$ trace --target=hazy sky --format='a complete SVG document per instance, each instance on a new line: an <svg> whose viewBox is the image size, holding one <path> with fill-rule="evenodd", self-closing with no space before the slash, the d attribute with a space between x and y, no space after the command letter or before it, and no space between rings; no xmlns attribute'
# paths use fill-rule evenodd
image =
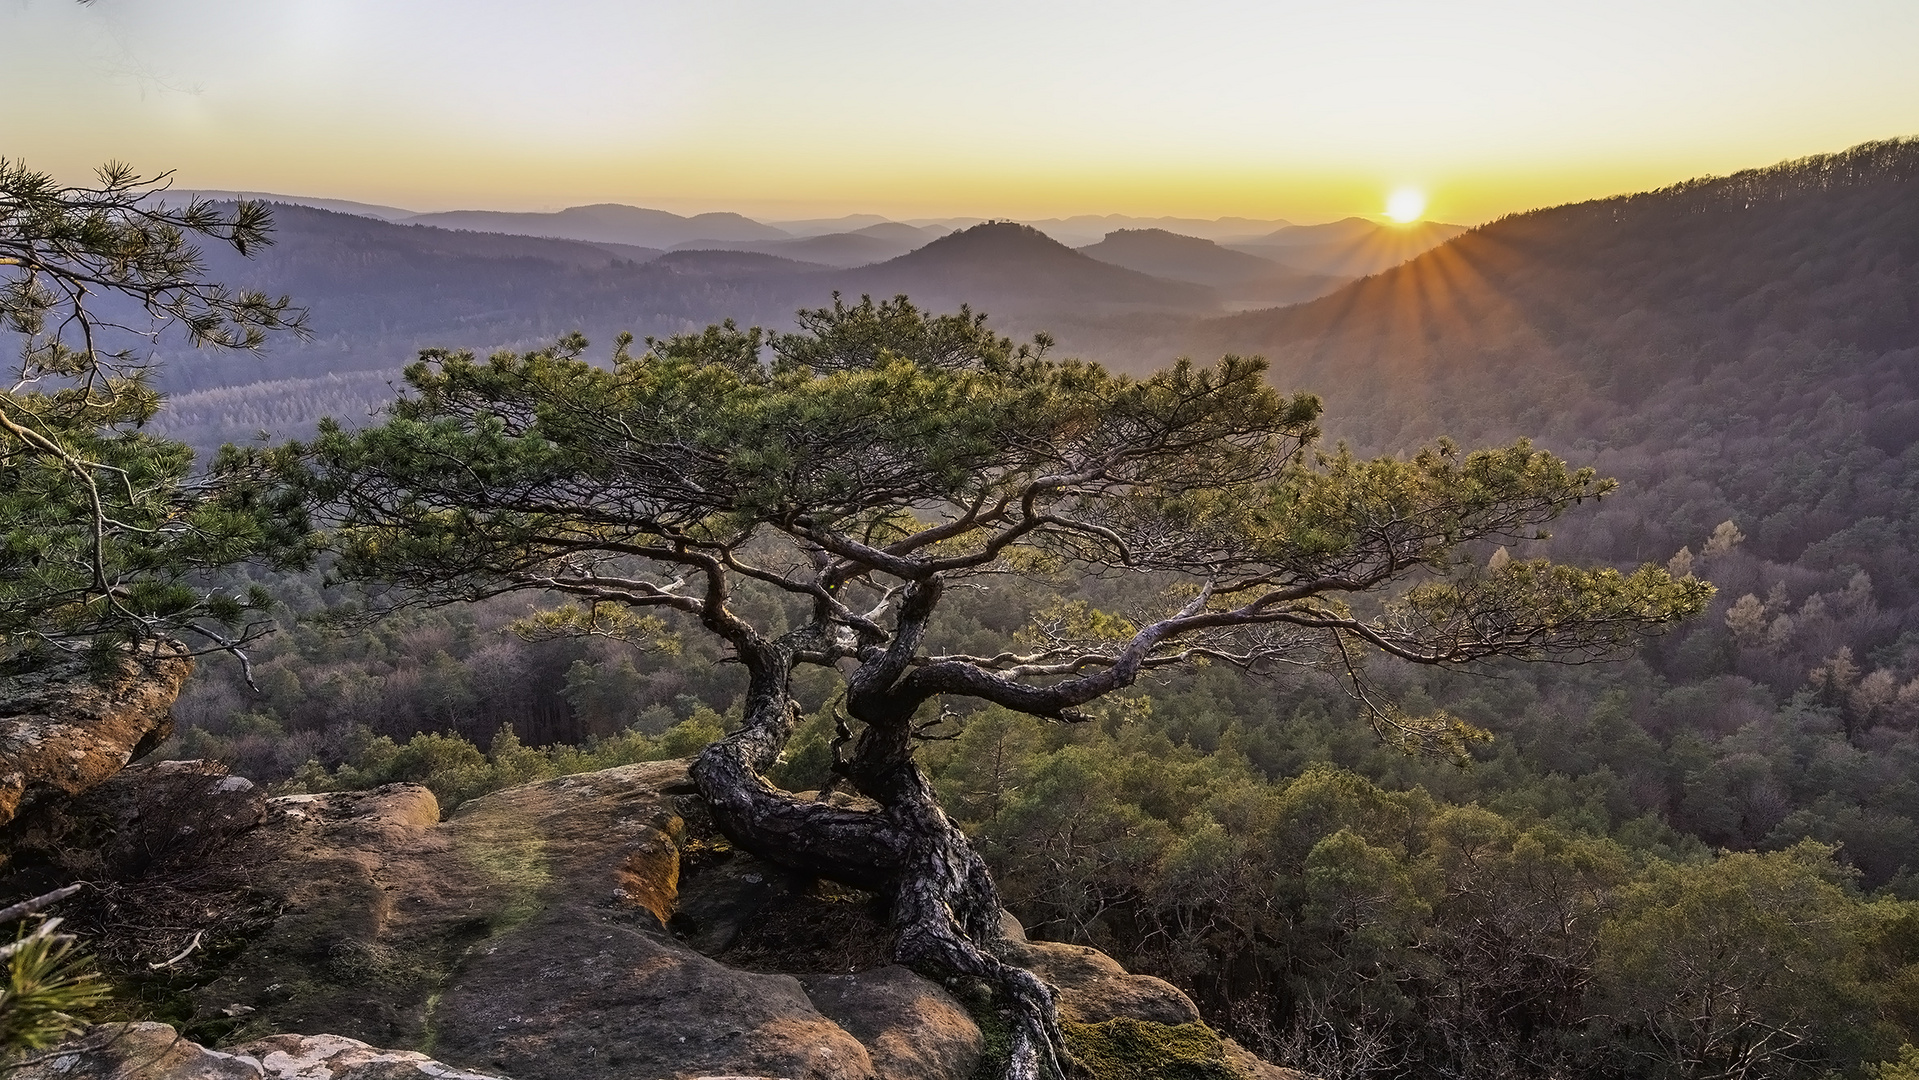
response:
<svg viewBox="0 0 1919 1080"><path fill-rule="evenodd" d="M567 5L448 0L0 0L0 154L76 180L107 157L177 172L181 185L332 196L418 208L554 209L591 201L624 201L683 212L728 208L771 219L870 211L901 217L958 214L1023 217L1092 213L1283 217L1304 222L1380 212L1393 189L1418 186L1430 195L1428 217L1470 223L1519 209L1653 186L1919 131L1919 0L1312 0L864 2L860 0L575 0Z"/></svg>

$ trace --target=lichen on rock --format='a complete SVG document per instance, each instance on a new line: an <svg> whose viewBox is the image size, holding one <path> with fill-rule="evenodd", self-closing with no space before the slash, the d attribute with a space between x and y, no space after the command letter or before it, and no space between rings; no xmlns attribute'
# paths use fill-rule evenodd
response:
<svg viewBox="0 0 1919 1080"><path fill-rule="evenodd" d="M14 657L15 667L0 672L0 826L12 821L23 807L50 795L74 795L100 784L171 734L171 708L194 664L183 645L160 639L122 654L102 672L95 653L50 653L33 659Z"/></svg>

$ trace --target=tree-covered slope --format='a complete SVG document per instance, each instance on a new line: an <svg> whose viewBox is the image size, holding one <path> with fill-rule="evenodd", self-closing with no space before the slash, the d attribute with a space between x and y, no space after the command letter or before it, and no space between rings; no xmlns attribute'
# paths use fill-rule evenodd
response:
<svg viewBox="0 0 1919 1080"><path fill-rule="evenodd" d="M1872 547L1907 544L1919 428L1919 140L1888 142L1653 192L1517 215L1477 229L1408 264L1306 305L1217 321L1204 350L1260 352L1275 360L1275 380L1323 394L1337 435L1385 450L1409 447L1444 431L1468 442L1525 435L1596 463L1625 480L1623 497L1568 539L1615 560L1665 559L1730 517L1749 539L1744 551L1775 562L1866 566L1875 557L1846 538L1874 519ZM1906 574L1880 564L1875 580L1901 606L1918 600Z"/></svg>
<svg viewBox="0 0 1919 1080"><path fill-rule="evenodd" d="M1212 346L1264 353L1275 362L1277 379L1324 393L1338 415L1346 403L1365 407L1373 420L1353 433L1383 443L1424 432L1500 428L1582 433L1594 427L1593 411L1636 410L1661 395L1750 364L1760 375L1775 351L1797 347L1850 347L1871 367L1899 368L1892 356L1919 344L1919 140L1897 140L1650 192L1515 215L1475 229L1411 261L1310 304L1220 320L1205 337Z"/></svg>

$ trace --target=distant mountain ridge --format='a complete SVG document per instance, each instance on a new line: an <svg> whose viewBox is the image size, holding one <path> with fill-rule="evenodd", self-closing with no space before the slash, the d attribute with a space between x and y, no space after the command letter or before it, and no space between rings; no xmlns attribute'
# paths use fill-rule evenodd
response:
<svg viewBox="0 0 1919 1080"><path fill-rule="evenodd" d="M1156 277L1101 261L1063 245L1033 226L1010 222L991 222L950 234L889 261L847 272L841 277L849 292L868 292L884 296L903 291L923 303L954 305L968 302L1009 311L1029 311L1041 305L1084 304L1108 308L1134 308L1191 311L1214 310L1218 297L1204 286Z"/></svg>
<svg viewBox="0 0 1919 1080"><path fill-rule="evenodd" d="M476 231L540 236L587 241L607 241L666 249L691 240L749 241L787 239L786 232L731 212L707 213L686 217L668 212L619 204L592 204L549 213L525 213L469 210L423 214L407 219L407 223Z"/></svg>
<svg viewBox="0 0 1919 1080"><path fill-rule="evenodd" d="M1351 217L1334 222L1311 226L1293 226L1259 237L1227 244L1235 251L1262 257L1300 271L1344 277L1360 277L1397 266L1467 231L1464 226L1425 221L1402 225L1383 225L1365 218Z"/></svg>
<svg viewBox="0 0 1919 1080"><path fill-rule="evenodd" d="M349 200L265 192L178 189L171 195L225 201L243 198L316 208L392 221L485 232L616 243L663 249L705 241L733 243L773 242L843 234L868 235L904 243L917 235L920 243L988 221L979 217L916 218L902 221L868 213L829 218L762 221L731 212L712 212L688 216L620 203L602 203L541 212L503 211L473 209L427 212ZM1085 246L1114 230L1155 228L1224 243L1260 243L1277 230L1321 227L1297 226L1283 219L1152 217L1106 214L1024 221L1070 246Z"/></svg>
<svg viewBox="0 0 1919 1080"><path fill-rule="evenodd" d="M1205 285L1216 290L1223 298L1276 305L1302 302L1330 292L1349 281L1344 277L1306 273L1251 254L1223 247L1212 241L1156 229L1116 230L1098 243L1076 249L1099 260L1155 276Z"/></svg>
<svg viewBox="0 0 1919 1080"><path fill-rule="evenodd" d="M198 198L218 202L246 200L270 202L301 206L397 222L418 216L418 211L348 200L246 191L203 189L170 189L160 196L166 201Z"/></svg>
<svg viewBox="0 0 1919 1080"><path fill-rule="evenodd" d="M731 241L703 239L688 241L675 245L676 250L697 249L750 251L844 268L849 268L881 262L906 253L951 231L939 226L917 227L895 222L880 222L845 232L822 234L790 239Z"/></svg>

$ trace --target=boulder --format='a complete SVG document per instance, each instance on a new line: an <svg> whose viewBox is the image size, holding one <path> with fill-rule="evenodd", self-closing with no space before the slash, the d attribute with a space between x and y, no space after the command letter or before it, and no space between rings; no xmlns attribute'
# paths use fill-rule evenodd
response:
<svg viewBox="0 0 1919 1080"><path fill-rule="evenodd" d="M1226 1059L1234 1069L1251 1080L1315 1080L1311 1076L1297 1070L1272 1064L1248 1050L1232 1039L1222 1039Z"/></svg>
<svg viewBox="0 0 1919 1080"><path fill-rule="evenodd" d="M228 1039L246 1039L276 1031L332 1032L386 1046L429 1046L443 1060L529 1079L765 1075L817 1080L866 1080L880 1076L862 1043L815 1007L794 975L738 970L687 947L666 926L680 898L680 837L686 827L675 798L661 790L685 782L685 762L636 765L530 784L473 800L442 823L430 791L398 784L370 792L271 799L266 824L245 839L243 854L281 898L282 912L272 926L194 995L201 1015L237 1017Z"/></svg>
<svg viewBox="0 0 1919 1080"><path fill-rule="evenodd" d="M1009 941L1000 950L1003 960L1026 967L1055 987L1061 1019L1090 1024L1121 1018L1172 1026L1196 1022L1201 1018L1197 1008L1182 990L1156 977L1130 974L1108 955L1089 947L1049 942Z"/></svg>
<svg viewBox="0 0 1919 1080"><path fill-rule="evenodd" d="M263 1080L264 1074L259 1062L239 1055L209 1050L180 1036L172 1026L156 1023L98 1025L76 1038L35 1056L31 1063L7 1074L10 1080L178 1080Z"/></svg>
<svg viewBox="0 0 1919 1080"><path fill-rule="evenodd" d="M171 707L194 664L184 646L162 640L122 657L109 673L99 674L92 669L89 655L58 654L29 669L0 674L0 826L11 821L24 806L51 795L74 795L100 784L171 734Z"/></svg>
<svg viewBox="0 0 1919 1080"><path fill-rule="evenodd" d="M941 987L896 964L848 974L825 974L802 977L802 984L816 1007L864 1045L877 1073L888 1080L943 1080L972 1077L986 1046L983 1034L964 1007Z"/></svg>
<svg viewBox="0 0 1919 1080"><path fill-rule="evenodd" d="M228 1051L237 1057L258 1062L264 1080L505 1080L495 1076L450 1067L421 1053L380 1049L356 1040L325 1034L313 1036L283 1034L233 1047Z"/></svg>

